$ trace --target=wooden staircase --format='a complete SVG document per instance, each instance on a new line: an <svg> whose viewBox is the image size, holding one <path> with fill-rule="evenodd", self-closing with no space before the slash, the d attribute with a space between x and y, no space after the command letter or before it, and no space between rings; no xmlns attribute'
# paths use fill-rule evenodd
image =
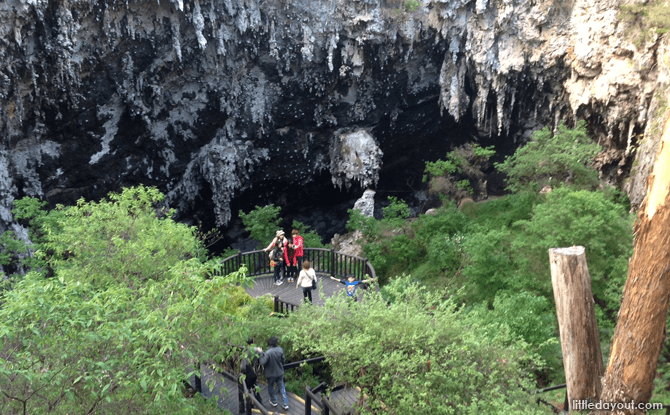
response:
<svg viewBox="0 0 670 415"><path fill-rule="evenodd" d="M219 408L227 410L234 414L240 413L240 409L237 384L231 379L233 375L227 376L208 367L202 366L201 394L204 398L211 399L215 399ZM289 409L285 410L281 408L281 404L276 407L271 407L266 385L261 385L261 391L260 395L265 409L269 414L289 414L302 415L306 414L304 398L288 391L287 396L289 400ZM360 390L356 388L342 388L332 393L328 399L343 411L340 413L349 413L349 410L355 406L359 399L360 394ZM322 414L321 408L314 403L311 403L311 414ZM253 408L252 413L261 414L260 410ZM195 385L195 380L193 376L190 384Z"/></svg>

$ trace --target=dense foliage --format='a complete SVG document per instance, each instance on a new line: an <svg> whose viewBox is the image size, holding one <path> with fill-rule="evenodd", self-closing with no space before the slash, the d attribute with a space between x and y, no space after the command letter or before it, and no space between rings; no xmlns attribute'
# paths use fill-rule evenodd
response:
<svg viewBox="0 0 670 415"><path fill-rule="evenodd" d="M32 221L40 225L36 232L35 255L43 261L43 269L30 272L3 295L0 315L0 414L131 413L217 413L218 409L200 399L187 399L183 390L183 381L196 361L221 361L230 353L227 342L246 336L243 326L235 323L240 317L238 311L250 299L239 285L249 283L243 272L205 278L216 274L215 262L206 260L195 229L172 221L172 211L156 209L163 196L154 189L139 187L115 194L97 203L81 201L71 208L60 207L48 214L33 210ZM24 206L36 204L24 200Z"/></svg>
<svg viewBox="0 0 670 415"><path fill-rule="evenodd" d="M465 313L479 313L481 309L492 310L509 322L510 329L531 346L549 366L538 376L560 382L562 370L558 345L548 255L547 250L553 247L585 245L601 336L607 342L609 332L614 326L622 289L626 276L628 259L632 253L632 227L633 215L628 213L627 200L618 192L606 186L596 187L597 174L588 163L599 148L586 137L584 124L578 124L573 130L561 125L554 136L546 128L535 133L532 141L497 166L508 175L508 186L515 193L484 202L464 205L459 209L452 203L447 203L432 215L421 215L410 221L399 222L391 215L380 220L364 217L358 212L350 211L349 230L359 229L363 231L363 247L383 283L392 282L397 275L408 273L427 286L435 288L447 287L450 297L467 305ZM455 153L451 154L442 164L426 163L430 175L455 173ZM389 213L402 211L407 206L403 200L391 199ZM540 194L539 187L551 183L555 188L547 194ZM443 164L450 163L452 168L442 171ZM510 320L523 322L523 328Z"/></svg>
<svg viewBox="0 0 670 415"><path fill-rule="evenodd" d="M423 181L429 183L429 190L434 193L439 193L457 199L469 196L478 196L482 193L485 193L484 172L489 166L489 159L496 153L492 146L483 148L477 144L468 143L447 153L445 159L426 163Z"/></svg>
<svg viewBox="0 0 670 415"><path fill-rule="evenodd" d="M582 188L593 188L599 184L597 172L589 166L590 162L601 149L599 145L595 144L586 133L586 122L581 121L573 128L569 128L560 122L554 135L548 127L535 131L530 142L517 150L513 156L509 157L502 163L496 164L497 169L506 174L508 179L508 188L513 191L518 191L524 188L541 187L548 184L552 185L566 183Z"/></svg>
<svg viewBox="0 0 670 415"><path fill-rule="evenodd" d="M281 208L271 204L263 207L257 206L248 213L239 210L239 215L242 220L246 230L250 233L250 237L259 242L259 248L264 248L275 236L278 229L283 228L279 225L284 221L280 216ZM290 229L285 229L286 237L290 237L292 229L296 229L304 239L304 246L307 247L319 248L324 247L320 236L314 231L309 231L309 226L298 221L294 220Z"/></svg>
<svg viewBox="0 0 670 415"><path fill-rule="evenodd" d="M319 355L325 355L333 368L333 376L336 383L342 382L358 386L369 396L366 407L361 413L394 413L403 414L420 412L446 414L523 414L546 413L546 409L537 407L529 391L535 387L531 375L535 362L526 343L513 336L508 326L485 311L480 314L463 312L440 291L431 292L404 277L387 287L386 294L396 300L389 304L384 296L372 290L367 293L364 302L353 303L343 296L334 297L328 301L325 307L305 307L290 316L285 338L290 339L296 348Z"/></svg>
<svg viewBox="0 0 670 415"><path fill-rule="evenodd" d="M324 307L304 306L285 319L269 313L269 299L252 300L244 291L246 270L220 277L216 260L210 260L198 230L171 220L174 212L164 207L158 190L143 187L128 189L98 202L79 201L75 206L43 211L43 204L33 199L16 200L15 218L30 229L30 245L10 231L0 239L0 264L17 271L0 295L0 413L16 414L41 413L219 413L214 404L186 395L183 383L198 362L234 362L246 337L252 335L262 347L272 335L279 335L289 362L325 354L330 366L297 368L287 375L289 388L298 392L324 378L361 387L369 397L365 413L411 413L470 414L545 413L529 392L541 384L561 382L562 369L547 250L556 246L585 245L601 333L613 329L632 246L632 219L625 197L607 186L597 186L597 176L589 164L598 149L587 137L583 123L572 129L561 125L553 136L547 128L535 133L532 141L497 166L508 178L509 196L458 207L448 201L433 214L410 218L410 209L402 199L390 198L380 221L350 210L349 230L362 230L364 249L377 272L382 289L368 292L364 302L352 303L343 297L332 298ZM426 164L430 187L446 199L471 194L494 150L469 144L447 154L447 159ZM248 232L263 248L283 223L280 208L270 205L239 214ZM296 220L291 225L302 233L307 247L322 247L321 237ZM658 390L664 390L669 372L670 350L666 347L659 370ZM551 183L553 191L541 195L537 189Z"/></svg>

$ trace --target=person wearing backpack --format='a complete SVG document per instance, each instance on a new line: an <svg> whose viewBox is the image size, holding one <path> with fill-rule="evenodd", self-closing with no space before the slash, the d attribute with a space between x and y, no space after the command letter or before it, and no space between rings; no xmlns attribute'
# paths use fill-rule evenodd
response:
<svg viewBox="0 0 670 415"><path fill-rule="evenodd" d="M312 304L312 291L316 286L316 274L309 261L304 261L296 285L296 288L300 287L303 292L304 300L308 300Z"/></svg>
<svg viewBox="0 0 670 415"><path fill-rule="evenodd" d="M284 231L278 230L275 237L272 241L263 251L271 251L269 256L271 261L274 261L274 284L279 285L283 284L284 263L284 252L288 242L284 235Z"/></svg>
<svg viewBox="0 0 670 415"><path fill-rule="evenodd" d="M282 408L286 410L289 409L288 400L284 383L284 364L285 358L283 349L278 346L278 337L272 336L268 341L268 350L260 354L260 364L264 366L264 372L268 386L268 392L270 399L270 404L275 407L279 404L277 397L278 392L282 395L283 403Z"/></svg>
<svg viewBox="0 0 670 415"><path fill-rule="evenodd" d="M247 355L242 360L240 366L240 373L246 376L245 377L244 381L248 391L253 394L258 402L262 405L262 399L257 390L257 371L256 369L259 365L259 360L258 356L262 349L253 345L254 341L252 337L249 337L247 341L247 348L244 353ZM243 398L242 400L242 391L239 389L239 402L245 403ZM240 412L244 412L244 406L240 407Z"/></svg>

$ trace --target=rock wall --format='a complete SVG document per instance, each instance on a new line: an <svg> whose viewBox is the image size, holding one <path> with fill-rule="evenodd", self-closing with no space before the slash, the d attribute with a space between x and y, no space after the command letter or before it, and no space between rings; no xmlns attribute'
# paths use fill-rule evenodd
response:
<svg viewBox="0 0 670 415"><path fill-rule="evenodd" d="M620 34L625 28L616 18L617 2L605 0L546 1L482 0L423 1L416 10L407 10L400 0L339 1L335 0L156 0L119 2L112 0L6 0L0 3L0 220L8 225L12 200L23 195L42 197L53 203L71 203L80 197L97 198L121 187L142 183L158 186L181 212L211 211L218 225L227 225L233 216L231 205L249 193L272 200L286 196L287 189L367 187L385 179L396 181L419 175L425 161L440 158L454 144L475 140L495 144L508 152L540 126L587 117L594 135L607 149L599 163L606 179L619 183L631 169L642 134L649 129L662 97L654 94L666 71L656 57L667 50L662 38L638 50ZM646 174L639 168L628 187L634 196Z"/></svg>

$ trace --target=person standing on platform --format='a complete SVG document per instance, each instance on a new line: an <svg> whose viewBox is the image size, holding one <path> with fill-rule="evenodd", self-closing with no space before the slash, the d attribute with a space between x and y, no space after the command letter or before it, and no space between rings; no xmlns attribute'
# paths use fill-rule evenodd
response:
<svg viewBox="0 0 670 415"><path fill-rule="evenodd" d="M331 279L345 285L346 287L347 298L353 299L353 301L357 301L357 288L360 283L369 283L375 280L372 278L358 281L353 274L347 277L347 279L340 279L330 276Z"/></svg>
<svg viewBox="0 0 670 415"><path fill-rule="evenodd" d="M295 251L291 242L289 241L286 248L284 252L284 256L286 269L286 274L288 282L290 283L294 282L294 279L297 274L297 264L296 260Z"/></svg>
<svg viewBox="0 0 670 415"><path fill-rule="evenodd" d="M270 404L275 408L278 404L277 390L281 394L283 401L282 409L289 410L288 399L284 383L284 366L285 357L283 349L278 344L278 337L272 336L268 341L268 351L260 353L260 364L264 366L264 371L268 386L268 392L270 399Z"/></svg>
<svg viewBox="0 0 670 415"><path fill-rule="evenodd" d="M304 261L296 285L296 288L300 287L303 292L304 300L308 300L312 304L312 290L316 284L316 274L309 261Z"/></svg>
<svg viewBox="0 0 670 415"><path fill-rule="evenodd" d="M295 252L296 264L299 266L301 266L303 262L304 249L304 242L303 237L299 235L299 231L296 229L292 229L292 245Z"/></svg>
<svg viewBox="0 0 670 415"><path fill-rule="evenodd" d="M283 283L284 263L284 252L288 242L284 235L284 230L278 230L275 237L267 247L262 250L266 252L272 250L270 253L270 260L274 262L274 285L280 285Z"/></svg>

